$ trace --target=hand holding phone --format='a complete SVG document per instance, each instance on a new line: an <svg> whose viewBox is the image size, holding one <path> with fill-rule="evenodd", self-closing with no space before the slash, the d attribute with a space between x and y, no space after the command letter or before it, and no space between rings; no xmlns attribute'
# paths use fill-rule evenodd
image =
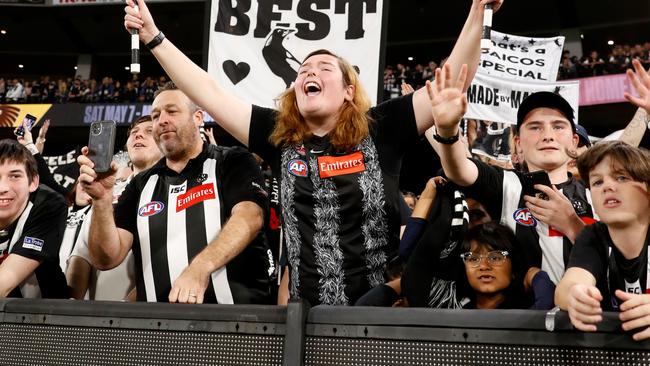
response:
<svg viewBox="0 0 650 366"><path fill-rule="evenodd" d="M523 193L526 195L540 198L546 200L550 199L546 194L534 188L536 184L552 187L549 176L548 176L547 172L543 170L533 172L525 173L523 174L522 185Z"/></svg>
<svg viewBox="0 0 650 366"><path fill-rule="evenodd" d="M98 121L91 124L90 129L88 147L88 156L93 163L95 172L100 173L109 172L114 152L116 125L116 121Z"/></svg>
<svg viewBox="0 0 650 366"><path fill-rule="evenodd" d="M25 132L24 128L27 127L27 128L30 132L34 126L37 122L37 118L34 116L30 114L26 114L21 124L14 132L16 136L24 137Z"/></svg>

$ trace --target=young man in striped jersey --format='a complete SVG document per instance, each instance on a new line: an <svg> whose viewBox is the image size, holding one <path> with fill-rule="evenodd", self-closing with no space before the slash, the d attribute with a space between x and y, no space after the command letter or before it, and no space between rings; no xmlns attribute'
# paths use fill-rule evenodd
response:
<svg viewBox="0 0 650 366"><path fill-rule="evenodd" d="M121 263L131 247L135 256L137 297L139 301L163 301L187 303L268 303L269 286L268 279L269 262L266 242L260 233L267 204L267 199L260 170L251 154L241 148L226 148L203 143L199 134L199 127L203 121L203 111L170 82L157 92L152 107L153 129L154 139L165 157L150 169L134 177L126 188L114 209L111 203L115 171L107 175L99 175L94 171L92 162L84 155L80 157L80 180L93 200L94 209L89 236L90 255L94 265L100 269L109 269Z"/></svg>
<svg viewBox="0 0 650 366"><path fill-rule="evenodd" d="M39 177L37 171L37 164L31 152L14 140L4 139L0 143L0 297L45 298L67 298L68 291L64 276L59 266L58 253L66 223L67 207L62 196L45 186L39 186Z"/></svg>
<svg viewBox="0 0 650 366"><path fill-rule="evenodd" d="M84 219L69 259L66 275L71 291L71 296L78 299L103 300L135 300L135 272L132 252L128 253L123 263L108 271L98 271L93 267L88 247L89 228L92 215L92 209ZM153 122L150 115L145 115L135 120L128 129L125 148L127 152L130 167L124 164L117 173L116 184L113 189L113 203L116 204L126 185L135 175L150 168L162 158L162 153L153 138ZM121 173L125 176L122 180L118 177Z"/></svg>
<svg viewBox="0 0 650 366"><path fill-rule="evenodd" d="M574 157L578 142L572 108L566 100L560 96L549 92L539 92L530 95L522 102L518 111L515 139L517 150L521 152L530 172L543 171L547 173L552 187L537 184L533 187L547 197L525 195L522 173L498 168L466 158L464 145L458 142L459 120L465 113L467 106L466 96L458 86L459 82L454 83L442 73L435 78L440 81L430 88L432 98L432 111L436 122L437 134L435 138L441 144L438 151L446 175L452 182L467 188L468 196L478 195L492 217L511 228L516 234L518 241L525 247L524 251L530 270L527 277L528 286L539 268L547 272L554 283L558 282L563 274L575 239L584 226L584 222L594 222L589 196L583 184L572 177L568 172L568 162Z"/></svg>

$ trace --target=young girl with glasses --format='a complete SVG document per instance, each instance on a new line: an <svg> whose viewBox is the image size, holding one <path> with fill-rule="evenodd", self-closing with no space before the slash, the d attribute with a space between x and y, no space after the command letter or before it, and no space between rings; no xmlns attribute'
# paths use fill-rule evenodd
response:
<svg viewBox="0 0 650 366"><path fill-rule="evenodd" d="M464 240L461 257L465 266L466 282L466 288L460 290L466 294L466 298L462 302L464 308L491 309L510 309L514 308L523 309L527 308L546 309L552 307L552 303L554 286L545 272L541 271L537 272L532 281L532 291L525 289L524 279L529 268L525 263L521 251L514 234L509 228L496 222L490 222L469 228Z"/></svg>

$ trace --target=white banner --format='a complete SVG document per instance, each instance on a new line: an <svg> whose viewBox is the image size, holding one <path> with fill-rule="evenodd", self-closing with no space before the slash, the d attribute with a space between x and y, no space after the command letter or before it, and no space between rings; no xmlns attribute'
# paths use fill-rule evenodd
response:
<svg viewBox="0 0 650 366"><path fill-rule="evenodd" d="M512 79L535 81L552 82L556 81L559 65L561 60L564 42L564 37L538 38L525 37L507 34L491 30L492 46L489 51L482 53L480 62L479 71L489 75Z"/></svg>
<svg viewBox="0 0 650 366"><path fill-rule="evenodd" d="M371 99L376 102L378 89L382 26L383 0L255 1L212 0L209 43L208 72L222 86L244 100L261 106L274 107L274 99L294 82L300 64L310 52L325 48L343 57L359 69L361 80Z"/></svg>
<svg viewBox="0 0 650 366"><path fill-rule="evenodd" d="M575 123L578 123L579 92L579 81L573 81L557 82L551 83L519 81L505 79L477 73L467 92L468 108L465 118L516 124L516 117L519 106L525 97L535 92L548 91L559 94L567 100L574 110Z"/></svg>

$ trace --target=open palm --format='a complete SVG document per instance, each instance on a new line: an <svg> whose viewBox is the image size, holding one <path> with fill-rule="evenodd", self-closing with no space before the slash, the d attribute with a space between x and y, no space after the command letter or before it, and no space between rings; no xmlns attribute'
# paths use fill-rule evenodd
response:
<svg viewBox="0 0 650 366"><path fill-rule="evenodd" d="M436 69L434 83L427 82L427 89L431 103L432 111L436 127L440 131L455 131L460 120L466 112L467 108L467 101L466 96L463 90L467 76L467 65L463 65L456 80L451 80L451 69L447 63L442 69Z"/></svg>
<svg viewBox="0 0 650 366"><path fill-rule="evenodd" d="M638 107L645 109L650 115L650 75L636 58L632 61L635 71L634 73L631 69L627 69L627 75L629 80L639 95L639 97L636 97L626 92L625 95L626 99Z"/></svg>

